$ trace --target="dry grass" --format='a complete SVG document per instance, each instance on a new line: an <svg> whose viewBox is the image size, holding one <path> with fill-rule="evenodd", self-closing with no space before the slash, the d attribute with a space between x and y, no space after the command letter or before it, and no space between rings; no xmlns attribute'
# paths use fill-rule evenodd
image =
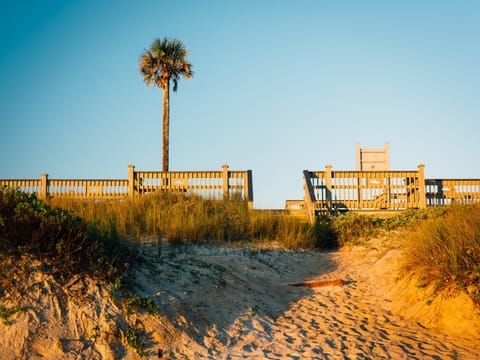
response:
<svg viewBox="0 0 480 360"><path fill-rule="evenodd" d="M249 210L247 202L240 199L220 201L206 200L196 197L162 193L155 193L132 199L100 201L71 199L51 199L50 203L68 210L87 221L105 236L122 238L134 240L152 236L172 242L212 243L219 244L242 242L272 245L286 248L311 249L328 246L327 240L317 231L317 227L295 218L272 212L256 211Z"/></svg>
<svg viewBox="0 0 480 360"><path fill-rule="evenodd" d="M350 215L322 220L313 225L280 213L249 210L247 202L237 199L222 201L213 201L179 195L156 193L129 200L93 201L66 199L52 199L51 204L65 208L82 218L103 237L136 240L150 236L176 243L188 242L222 244L230 243L256 245L294 249L314 249L355 244L384 232L401 227L405 228L405 264L404 268L407 272L416 274L421 281L422 286L434 285L439 289L452 286L462 289L472 297L476 303L480 303L480 206L466 206L435 208L407 212L390 219L381 219L357 215Z"/></svg>
<svg viewBox="0 0 480 360"><path fill-rule="evenodd" d="M434 285L438 290L447 288L462 289L478 304L480 304L480 204L471 206L458 206L449 208L443 216L422 221L407 233L404 270L417 275L420 281L420 286Z"/></svg>

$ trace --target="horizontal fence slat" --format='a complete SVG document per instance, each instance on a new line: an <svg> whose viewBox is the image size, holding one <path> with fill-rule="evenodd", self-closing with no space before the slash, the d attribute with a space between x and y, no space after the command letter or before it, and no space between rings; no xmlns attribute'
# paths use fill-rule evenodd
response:
<svg viewBox="0 0 480 360"><path fill-rule="evenodd" d="M313 201L315 210L325 211L368 210L401 210L409 208L419 207L419 171L331 171L331 166L329 171L315 171L309 172L307 177L309 182L306 187L312 189L314 197Z"/></svg>
<svg viewBox="0 0 480 360"><path fill-rule="evenodd" d="M128 180L120 179L48 179L48 175L42 174L42 179L14 179L0 180L0 186L15 188L28 193L37 193L42 196L93 199L104 199L121 198L161 191L194 195L208 199L219 200L225 199L231 196L239 196L251 203L253 199L251 188L251 171L229 171L228 166L224 166L222 171L182 171L178 172L144 171L134 171L133 164L129 169L129 176Z"/></svg>
<svg viewBox="0 0 480 360"><path fill-rule="evenodd" d="M334 211L367 210L402 210L427 206L433 206L460 203L464 204L480 202L480 179L423 179L423 165L419 165L419 171L332 171L331 166L327 166L325 171L304 171L305 191L305 208L314 207L314 211L325 211L330 212Z"/></svg>

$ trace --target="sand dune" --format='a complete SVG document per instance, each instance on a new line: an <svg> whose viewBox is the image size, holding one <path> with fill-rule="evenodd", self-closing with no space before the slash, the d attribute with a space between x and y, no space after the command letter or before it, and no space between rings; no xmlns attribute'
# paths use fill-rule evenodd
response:
<svg viewBox="0 0 480 360"><path fill-rule="evenodd" d="M168 295L177 300L168 314L172 320L179 311L184 317L181 324L182 336L189 338L186 342L194 345L184 349L177 349L176 356L182 358L257 358L278 359L282 358L355 359L459 359L474 359L480 356L478 330L472 318L463 319L464 326L470 329L469 334L457 333L455 326L438 328L440 321L432 321L446 315L435 311L435 301L424 309L421 317L402 309L403 284L396 282L396 266L400 253L397 249L384 254L377 250L361 249L317 254L305 253L265 252L252 255L241 250L206 251L190 250L175 259L180 268L194 258L197 264L190 268L192 278L182 284L185 278L169 289ZM222 285L202 277L210 273L202 273L202 263L226 267L221 273ZM331 286L301 288L289 286L292 282L313 282L333 280ZM159 276L163 282L175 281L175 276L166 272ZM452 303L448 311L463 311ZM198 286L186 284L191 281L194 285L199 278ZM342 279L342 286L338 286L338 279ZM422 300L418 298L413 306Z"/></svg>
<svg viewBox="0 0 480 360"><path fill-rule="evenodd" d="M126 344L124 328L129 324L145 329L144 341L148 358L198 359L480 359L480 316L469 300L461 296L453 299L435 298L409 281L397 281L401 250L382 245L377 240L368 246L334 252L315 253L223 248L207 246L162 247L160 257L155 246L145 246L146 265L136 269L135 284L137 293L152 296L160 307L160 316L139 313L125 316L121 309L122 305L111 301L103 286L79 277L60 289L53 279L35 272L40 290L23 296L22 304L30 310L13 315L10 326L0 325L0 358L55 358L130 359L137 358L135 351ZM297 284L317 284L317 286L291 286Z"/></svg>

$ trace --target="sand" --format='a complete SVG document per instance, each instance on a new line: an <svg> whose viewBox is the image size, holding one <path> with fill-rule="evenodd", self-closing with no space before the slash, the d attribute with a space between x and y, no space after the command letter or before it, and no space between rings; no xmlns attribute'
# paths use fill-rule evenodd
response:
<svg viewBox="0 0 480 360"><path fill-rule="evenodd" d="M67 286L59 287L53 276L33 269L28 277L22 280L26 289L20 299L8 293L1 302L4 306L12 306L14 298L26 309L11 316L9 326L0 324L0 359L41 359L138 359L134 349L126 344L125 331L128 324L144 330L141 340L145 344L146 358L199 359L480 359L480 309L474 307L470 300L462 295L451 298L435 297L426 289L418 289L414 279L399 280L398 265L403 252L385 240L374 239L365 246L330 252L297 252L204 246L162 247L160 257L156 245L147 245L142 249L148 263L136 268L134 280L136 294L151 296L160 307L160 315L136 313L126 316L121 302L111 301L104 285L83 277L73 278Z"/></svg>

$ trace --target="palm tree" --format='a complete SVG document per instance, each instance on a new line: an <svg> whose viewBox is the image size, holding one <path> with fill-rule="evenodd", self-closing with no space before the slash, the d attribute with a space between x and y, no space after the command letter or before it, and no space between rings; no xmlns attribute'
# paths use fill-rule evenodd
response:
<svg viewBox="0 0 480 360"><path fill-rule="evenodd" d="M169 171L169 108L170 86L170 79L173 83L173 91L176 92L180 77L189 78L193 77L192 65L186 59L188 52L181 41L176 39L168 39L165 37L162 39L156 38L152 43L149 49L145 49L140 58L140 63L139 70L144 80L147 85L154 85L163 89L163 144L162 148L163 154L162 171Z"/></svg>

